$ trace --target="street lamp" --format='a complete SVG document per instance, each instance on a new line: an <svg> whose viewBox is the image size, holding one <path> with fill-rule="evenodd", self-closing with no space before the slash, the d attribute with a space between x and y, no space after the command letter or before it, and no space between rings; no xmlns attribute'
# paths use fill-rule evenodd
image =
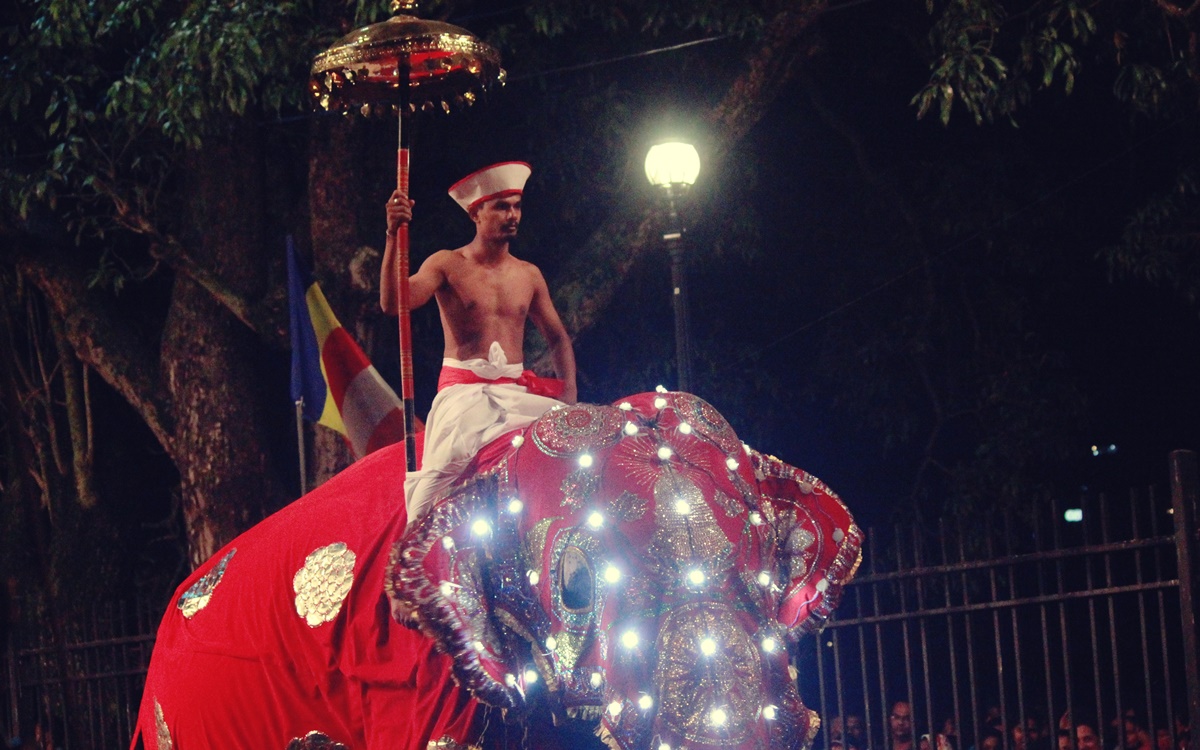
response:
<svg viewBox="0 0 1200 750"><path fill-rule="evenodd" d="M699 156L694 146L680 142L668 142L655 145L649 150L645 162L646 175L651 184L663 192L667 202L667 224L662 235L670 257L672 278L678 390L689 391L691 378L691 361L686 288L683 264L683 236L685 229L677 205L685 196L697 178L700 168Z"/></svg>

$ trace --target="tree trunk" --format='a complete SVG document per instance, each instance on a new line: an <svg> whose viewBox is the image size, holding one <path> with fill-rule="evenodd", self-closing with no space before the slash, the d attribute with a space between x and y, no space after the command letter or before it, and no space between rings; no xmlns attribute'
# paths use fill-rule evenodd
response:
<svg viewBox="0 0 1200 750"><path fill-rule="evenodd" d="M208 292L188 276L176 277L163 337L162 366L166 389L171 396L176 417L173 439L191 564L196 567L284 499L278 480L270 473L266 447L270 443L263 426L262 403L272 384L261 383L254 364L262 343ZM266 252L263 241L264 160L257 131L246 127L224 141L214 141L194 157L185 187L189 212L184 218L191 228L186 241L197 261L223 278L243 298L260 297L265 286Z"/></svg>

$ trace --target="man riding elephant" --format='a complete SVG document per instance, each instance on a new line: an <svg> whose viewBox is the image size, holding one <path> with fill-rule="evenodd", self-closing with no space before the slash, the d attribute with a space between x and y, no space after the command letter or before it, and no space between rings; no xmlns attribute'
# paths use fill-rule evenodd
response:
<svg viewBox="0 0 1200 750"><path fill-rule="evenodd" d="M448 191L477 226L473 241L455 250L440 250L431 255L410 279L410 303L414 310L436 297L445 341L443 368L436 397L427 418L421 471L409 474L404 487L410 518L422 516L439 494L452 482L481 447L500 435L528 424L561 401L572 405L577 399L575 363L571 341L552 302L546 282L537 266L510 255L510 243L516 238L522 214L523 187L532 170L524 162L504 162L481 169L457 182ZM398 311L396 228L412 216L412 200L397 190L387 203L388 234L380 280L381 307L390 314ZM534 323L548 344L560 382L549 381L522 370L523 342L527 318Z"/></svg>
<svg viewBox="0 0 1200 750"><path fill-rule="evenodd" d="M507 746L507 725L525 747L559 747L540 730L570 718L590 722L611 750L802 748L812 741L818 721L799 699L789 643L821 626L858 565L861 534L839 498L814 476L743 445L723 416L698 396L663 391L632 396L610 406L575 404L575 366L569 342L538 269L507 254L519 220L526 165L507 163L474 174L450 190L476 223L476 238L462 249L435 253L410 280L415 304L437 297L446 336L446 360L428 427L423 466L402 491L403 446L380 449L234 540L182 583L160 626L139 715L140 738L152 750L218 748L461 750ZM520 358L526 314L544 332L565 385L561 401L534 395L536 381L506 360ZM394 248L388 246L381 295L384 309L394 309ZM395 193L389 201L389 231L412 215L409 198Z"/></svg>

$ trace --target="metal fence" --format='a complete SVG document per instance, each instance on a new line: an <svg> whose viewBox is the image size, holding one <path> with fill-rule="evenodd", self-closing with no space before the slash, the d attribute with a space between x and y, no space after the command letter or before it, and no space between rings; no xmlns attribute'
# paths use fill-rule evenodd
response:
<svg viewBox="0 0 1200 750"><path fill-rule="evenodd" d="M6 740L20 736L27 744L40 737L43 745L28 744L23 747L51 747L66 750L123 750L129 747L161 609L106 602L94 606L86 616L69 620L61 633L17 627L10 631L0 661L0 673L5 681L0 687L4 710L0 723Z"/></svg>
<svg viewBox="0 0 1200 750"><path fill-rule="evenodd" d="M1038 514L1026 518L998 515L924 528L868 532L863 565L831 623L800 654L801 693L827 719L817 745L830 750L834 741L832 717L860 716L866 733L857 750L890 748L887 732L891 707L900 699L910 704L916 735L945 733L947 719L953 723L950 739L958 750L980 745L989 709L1007 726L1054 728L1063 713L1106 729L1109 720L1131 710L1142 716L1151 737L1161 727L1171 739L1200 714L1200 689L1192 579L1196 567L1196 454L1172 453L1172 492L1136 491L1125 497L1083 498L1079 523L1062 520L1067 507L1049 500ZM65 633L11 631L0 659L0 729L30 738L36 723L56 734L54 746L68 750L128 748L160 611L159 607L98 606L89 618L72 622ZM1027 736L1023 748L1005 731L998 750L1040 750ZM1120 723L1109 747L1126 739ZM1192 737L1189 750L1200 750L1200 738Z"/></svg>
<svg viewBox="0 0 1200 750"><path fill-rule="evenodd" d="M1192 581L1195 559L1196 455L1183 451L1172 454L1172 496L1149 490L1132 492L1126 497L1089 496L1067 508L1051 499L1035 514L1023 518L1001 514L939 524L937 528L897 528L887 533L868 531L863 566L830 623L805 656L813 678L802 681L802 695L825 717L857 717L866 730L861 739L839 737L838 722L827 722L817 742L827 749L839 741L863 749L893 747L889 719L897 702L905 702L899 713L910 713L916 750L927 732L934 750L940 733L953 748L984 747L983 738L990 733L1002 750L1053 748L1064 714L1095 729L1105 747L1131 747L1136 739L1116 717L1130 715L1152 740L1160 729L1173 750L1190 741L1186 728L1198 715L1197 653ZM1190 750L1200 750L1193 736Z"/></svg>

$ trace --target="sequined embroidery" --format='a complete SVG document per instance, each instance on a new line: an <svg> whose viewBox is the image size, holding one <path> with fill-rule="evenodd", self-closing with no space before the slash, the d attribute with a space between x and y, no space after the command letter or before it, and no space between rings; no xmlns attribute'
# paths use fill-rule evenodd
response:
<svg viewBox="0 0 1200 750"><path fill-rule="evenodd" d="M608 512L615 518L622 522L631 522L639 520L644 516L648 509L648 499L625 490L608 504Z"/></svg>
<svg viewBox="0 0 1200 750"><path fill-rule="evenodd" d="M732 547L724 533L717 524L711 508L697 485L685 477L668 468L654 486L655 510L655 529L649 552L658 563L657 571L661 578L668 579L685 575L696 566L704 569L709 576L729 568Z"/></svg>
<svg viewBox="0 0 1200 750"><path fill-rule="evenodd" d="M353 575L356 555L345 543L337 542L313 551L307 557L303 566L294 574L293 585L296 612L312 628L331 621L336 617L353 583Z"/></svg>
<svg viewBox="0 0 1200 750"><path fill-rule="evenodd" d="M600 479L595 470L580 468L567 475L563 480L560 487L563 494L562 505L573 510L577 510L590 500L599 485Z"/></svg>
<svg viewBox="0 0 1200 750"><path fill-rule="evenodd" d="M585 404L577 404L571 406L557 407L548 412L535 422L530 432L538 448L547 455L558 457L573 456L588 450L597 450L613 444L621 437L624 420L619 409Z"/></svg>
<svg viewBox="0 0 1200 750"><path fill-rule="evenodd" d="M427 750L479 750L480 745L463 744L448 737L444 737L440 739L428 742Z"/></svg>
<svg viewBox="0 0 1200 750"><path fill-rule="evenodd" d="M547 536L550 527L559 517L553 517L540 520L527 532L525 539L525 550L534 570L540 568L544 555Z"/></svg>
<svg viewBox="0 0 1200 750"><path fill-rule="evenodd" d="M675 608L666 617L658 638L659 661L655 669L655 683L660 691L659 718L672 733L704 745L730 746L743 743L751 730L763 701L764 676L759 652L750 635L739 625L736 613L726 605L718 603L704 603ZM697 644L706 638L716 641L716 652L698 659ZM717 727L711 720L712 710L719 707L724 711L725 721Z"/></svg>
<svg viewBox="0 0 1200 750"><path fill-rule="evenodd" d="M162 707L156 699L155 704L156 742L156 746L157 750L173 750L173 744L169 729L167 725Z"/></svg>
<svg viewBox="0 0 1200 750"><path fill-rule="evenodd" d="M180 596L177 605L184 617L189 619L208 605L214 591L222 579L229 562L237 551L235 547L229 551L211 570L199 579Z"/></svg>
<svg viewBox="0 0 1200 750"><path fill-rule="evenodd" d="M302 738L295 738L290 741L285 750L349 750L346 745L334 741L329 737L317 731L310 731Z"/></svg>

